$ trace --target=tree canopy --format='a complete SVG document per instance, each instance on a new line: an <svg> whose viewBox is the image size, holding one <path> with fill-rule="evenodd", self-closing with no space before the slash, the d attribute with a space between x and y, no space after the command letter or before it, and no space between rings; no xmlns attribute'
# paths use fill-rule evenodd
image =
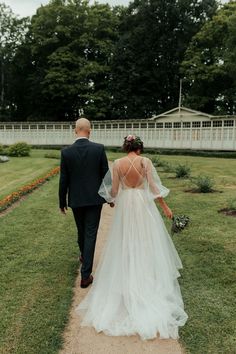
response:
<svg viewBox="0 0 236 354"><path fill-rule="evenodd" d="M28 22L26 18L19 19L12 11L10 7L5 5L4 3L0 3L0 54L1 86L0 109L0 118L2 117L9 118L9 114L11 113L14 108L14 102L11 98L11 84L12 80L11 69L11 64L17 51L19 47L22 43L24 39L27 29Z"/></svg>
<svg viewBox="0 0 236 354"><path fill-rule="evenodd" d="M126 7L95 3L91 4L86 0L52 0L46 5L41 5L31 18L19 19L4 3L0 3L1 38L0 45L1 77L1 120L39 120L66 121L82 115L94 120L113 119L145 118L175 107L178 102L179 80L184 77L184 85L185 105L211 113L235 113L236 54L236 6L234 0L219 8L215 0L135 0Z"/></svg>
<svg viewBox="0 0 236 354"><path fill-rule="evenodd" d="M121 21L119 41L116 46L116 50L113 62L113 93L114 97L113 110L114 116L122 118L150 117L151 115L159 113L172 108L177 105L178 97L180 74L179 69L186 50L192 38L199 30L206 20L212 17L216 10L216 2L213 0L150 0L135 0L128 8Z"/></svg>
<svg viewBox="0 0 236 354"><path fill-rule="evenodd" d="M186 52L184 60L182 64L182 71L186 78L187 94L185 98L186 104L194 108L200 109L206 112L218 114L236 114L236 3L232 1L220 8L211 20L207 22L193 38Z"/></svg>

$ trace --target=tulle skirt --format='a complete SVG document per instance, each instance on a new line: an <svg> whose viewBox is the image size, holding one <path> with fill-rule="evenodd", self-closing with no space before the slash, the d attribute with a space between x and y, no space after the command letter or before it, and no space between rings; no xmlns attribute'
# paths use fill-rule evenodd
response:
<svg viewBox="0 0 236 354"><path fill-rule="evenodd" d="M107 242L102 254L100 261L94 276L94 282L89 292L76 310L82 317L82 326L93 326L97 332L102 331L109 335L118 336L138 334L143 340L157 337L164 338L178 338L178 327L184 325L188 317L184 310L183 302L177 278L180 276L178 269L182 268L182 264L177 252L165 226L161 216L153 200L149 198L146 190L136 189L121 190L116 201L115 211Z"/></svg>

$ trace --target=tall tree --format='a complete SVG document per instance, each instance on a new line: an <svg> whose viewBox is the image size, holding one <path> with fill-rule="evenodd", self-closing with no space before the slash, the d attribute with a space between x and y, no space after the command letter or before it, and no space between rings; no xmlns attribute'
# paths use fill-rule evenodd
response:
<svg viewBox="0 0 236 354"><path fill-rule="evenodd" d="M25 111L29 119L43 119L66 120L83 113L94 119L101 119L109 116L109 107L110 95L109 91L110 69L110 61L117 34L118 18L109 5L96 4L89 6L88 1L78 0L65 1L61 0L52 0L48 5L40 7L32 20L25 44L19 49L15 63L16 76L23 78L24 72L26 72L25 83L25 91L16 89L16 97L18 108L18 113ZM24 65L16 65L26 58ZM30 93L25 92L30 89Z"/></svg>
<svg viewBox="0 0 236 354"><path fill-rule="evenodd" d="M13 59L16 52L17 47L20 45L24 38L27 30L28 19L26 18L20 19L14 15L10 7L5 5L5 3L0 3L0 60L1 72L0 87L1 91L0 100L0 116L2 120L7 119L12 112L12 109L14 109L10 95L11 73L11 63Z"/></svg>
<svg viewBox="0 0 236 354"><path fill-rule="evenodd" d="M180 74L179 69L186 49L193 35L197 33L206 20L212 17L216 10L217 6L215 0L135 0L123 14L120 27L120 38L116 47L113 63L113 83L112 87L113 95L112 105L114 118L132 118L149 117L160 112L174 107L178 101L178 93Z"/></svg>
<svg viewBox="0 0 236 354"><path fill-rule="evenodd" d="M231 1L218 10L217 14L203 26L201 30L194 36L185 55L185 59L182 64L182 71L186 78L186 82L185 87L188 88L188 93L185 98L185 102L192 107L209 113L236 114L236 21L236 5L235 1Z"/></svg>

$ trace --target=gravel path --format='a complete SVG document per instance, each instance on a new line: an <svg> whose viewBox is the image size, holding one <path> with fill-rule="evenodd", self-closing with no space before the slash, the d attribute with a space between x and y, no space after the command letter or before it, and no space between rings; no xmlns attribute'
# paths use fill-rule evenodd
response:
<svg viewBox="0 0 236 354"><path fill-rule="evenodd" d="M89 289L80 289L80 274L76 281L74 292L74 297L70 315L70 319L63 336L64 340L64 346L59 354L141 354L145 353L166 354L183 354L183 350L178 342L178 341L170 339L166 340L157 339L146 341L142 341L138 336L122 337L114 337L108 336L102 333L97 333L93 328L85 327L80 327L80 318L75 312L75 308L82 300ZM104 245L114 210L105 204L103 208L96 248L94 267L95 268Z"/></svg>

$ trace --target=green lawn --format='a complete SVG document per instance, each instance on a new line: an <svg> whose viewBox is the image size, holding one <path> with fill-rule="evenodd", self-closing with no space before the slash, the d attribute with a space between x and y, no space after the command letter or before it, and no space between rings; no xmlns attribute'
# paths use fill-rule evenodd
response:
<svg viewBox="0 0 236 354"><path fill-rule="evenodd" d="M171 193L166 200L176 215L184 213L190 216L191 224L183 233L172 237L183 262L184 267L180 283L187 312L190 319L180 331L181 342L188 353L193 354L236 354L236 308L235 304L236 288L236 244L235 240L236 218L219 214L218 210L224 207L228 199L236 198L236 160L229 159L179 156L164 156L160 158L173 164L182 163L189 163L192 169L192 175L205 174L210 175L216 182L216 189L221 192L206 194L195 194L183 192L191 186L189 180L180 180L173 178L174 174L159 171L163 183L171 189Z"/></svg>
<svg viewBox="0 0 236 354"><path fill-rule="evenodd" d="M192 220L190 226L180 234L173 237L174 242L182 260L184 268L181 272L182 276L180 283L187 313L189 317L188 322L180 331L181 342L187 353L192 354L236 354L236 308L235 304L236 292L236 243L235 239L236 231L236 218L219 214L218 210L226 206L228 200L236 197L236 160L232 159L180 156L161 155L160 158L174 165L188 163L191 167L193 177L202 174L210 175L216 182L215 188L219 192L207 194L186 193L185 190L189 189L191 185L189 180L173 178L174 173L165 173L160 166L158 171L164 185L170 188L171 192L166 200L175 214L188 214ZM112 160L123 156L122 154L110 153ZM170 228L170 222L165 219L167 224Z"/></svg>
<svg viewBox="0 0 236 354"><path fill-rule="evenodd" d="M56 166L58 166L59 160L46 158L44 156L47 151L43 150L31 150L31 156L22 158L15 157L11 157L9 162L0 164L0 199L13 192L20 187L45 174L51 169Z"/></svg>
<svg viewBox="0 0 236 354"><path fill-rule="evenodd" d="M61 343L61 335L68 317L68 313L71 301L72 289L76 275L77 261L76 229L70 212L65 218L58 213L57 200L58 177L56 177L30 195L15 209L0 219L0 242L1 246L0 259L1 274L0 301L1 320L0 325L0 353L33 354L46 354L57 353ZM217 193L203 194L193 194L184 192L189 186L189 180L176 180L171 173L164 173L160 167L159 172L164 185L172 189L167 201L175 214L185 213L191 217L191 225L180 234L172 237L183 262L184 267L180 281L184 300L189 319L185 326L180 331L181 341L188 354L236 354L236 345L235 341L236 315L235 301L236 247L235 239L236 219L219 214L217 211L225 206L226 200L236 196L236 160L231 159L177 156L162 156L161 158L171 163L188 162L191 166L193 175L207 174L215 178ZM57 160L44 159L47 164L46 171L58 164ZM34 151L35 159L42 160L45 152ZM114 159L122 154L109 153L109 158ZM1 164L0 169L9 168L9 164ZM25 159L18 159L19 167L21 160L23 170ZM39 166L37 176L43 174ZM15 178L14 189L18 184ZM33 170L35 161L31 163ZM14 171L11 176L14 180ZM170 221L165 222L170 226Z"/></svg>
<svg viewBox="0 0 236 354"><path fill-rule="evenodd" d="M0 354L12 353L17 354L46 354L57 353L61 343L61 335L67 320L72 297L72 291L78 266L77 256L76 231L71 213L64 217L58 212L57 190L58 186L58 177L54 177L50 182L38 189L12 211L0 219L0 242L1 246L0 259L0 299L0 311L1 315L0 328Z"/></svg>

